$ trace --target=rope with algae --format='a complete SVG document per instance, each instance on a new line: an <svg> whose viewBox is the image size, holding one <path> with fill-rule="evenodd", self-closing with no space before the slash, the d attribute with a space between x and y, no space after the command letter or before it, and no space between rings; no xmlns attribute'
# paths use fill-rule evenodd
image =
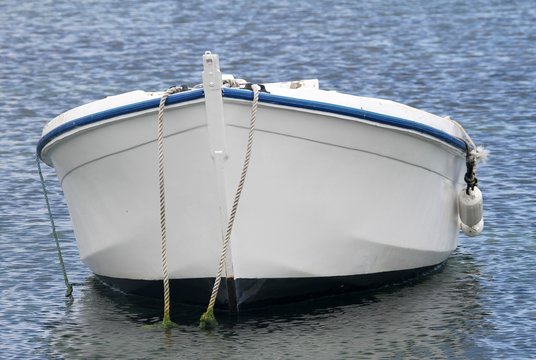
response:
<svg viewBox="0 0 536 360"><path fill-rule="evenodd" d="M218 324L214 314L214 308L221 280L224 265L228 249L233 226L240 198L244 185L250 161L253 142L253 136L256 123L256 117L258 105L260 86L256 85L252 85L253 97L249 131L245 157L242 172L235 196L228 222L227 228L222 247L217 274L215 280L210 300L206 311L200 318L200 327L204 329L209 329L213 328Z"/></svg>
<svg viewBox="0 0 536 360"><path fill-rule="evenodd" d="M167 261L167 231L166 224L165 201L164 172L164 110L167 99L170 95L183 90L181 87L171 87L165 91L160 100L158 119L158 136L157 140L158 148L158 165L159 187L160 215L161 241L162 264L164 296L164 309L162 325L166 330L176 325L170 320L170 299L169 276Z"/></svg>
<svg viewBox="0 0 536 360"><path fill-rule="evenodd" d="M52 213L45 182L40 163L39 155L36 155L36 159L38 171L44 196L46 202L47 208L52 230L52 237L54 238L56 246L58 256L62 270L63 275L66 288L65 297L69 297L72 298L73 287L71 283L69 282L65 266L57 233L55 224Z"/></svg>

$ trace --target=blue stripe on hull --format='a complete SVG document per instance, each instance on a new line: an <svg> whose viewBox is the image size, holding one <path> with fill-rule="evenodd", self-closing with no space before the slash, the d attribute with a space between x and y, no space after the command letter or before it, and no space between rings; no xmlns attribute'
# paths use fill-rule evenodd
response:
<svg viewBox="0 0 536 360"><path fill-rule="evenodd" d="M259 102L336 114L357 118L386 125L419 132L433 137L453 146L465 151L465 143L461 140L438 129L418 122L382 114L344 106L271 94L267 93L260 93ZM55 138L71 130L119 116L155 108L159 106L160 99L158 98L118 107L78 118L63 124L55 128L40 139L36 149L37 153L41 158L41 152L46 145ZM165 104L169 105L204 98L204 92L201 88L171 95ZM252 91L232 88L223 88L223 97L228 98L252 101L253 97Z"/></svg>
<svg viewBox="0 0 536 360"><path fill-rule="evenodd" d="M267 93L260 93L259 99L261 102L292 107L343 115L391 126L415 131L426 134L443 141L462 150L465 150L465 143L461 140L449 134L430 126L414 121L350 107L315 101L307 100L275 95ZM253 96L251 91L229 88L224 88L223 93L224 97L245 100L252 100Z"/></svg>
<svg viewBox="0 0 536 360"><path fill-rule="evenodd" d="M87 115L70 121L55 128L40 139L36 148L37 153L41 158L41 152L46 144L62 134L80 127L106 120L115 117L132 113L158 108L160 103L160 98L157 98L149 100L143 101L106 110ZM204 97L204 91L201 89L197 89L188 91L171 95L167 98L166 105L170 105L199 99Z"/></svg>

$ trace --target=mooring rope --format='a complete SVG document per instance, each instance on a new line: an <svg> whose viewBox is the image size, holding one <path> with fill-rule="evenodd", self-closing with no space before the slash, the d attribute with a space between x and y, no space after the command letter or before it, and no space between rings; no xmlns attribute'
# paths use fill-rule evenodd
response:
<svg viewBox="0 0 536 360"><path fill-rule="evenodd" d="M52 235L55 241L58 256L62 270L63 275L66 288L65 297L72 297L73 288L68 279L68 278L63 258L56 229L55 224L52 213L45 182L40 163L39 155L36 155L36 159L38 171L44 196L46 202L47 208L52 230Z"/></svg>
<svg viewBox="0 0 536 360"><path fill-rule="evenodd" d="M170 95L183 90L182 87L172 87L165 91L160 100L158 119L158 136L157 140L158 146L158 165L159 187L160 213L161 242L162 262L164 296L164 304L163 327L167 328L174 326L170 319L170 300L169 277L167 261L167 234L166 223L165 200L164 173L164 110L167 99Z"/></svg>
<svg viewBox="0 0 536 360"><path fill-rule="evenodd" d="M463 126L457 121L448 116L444 119L450 120L462 133L464 137L459 139L464 142L466 150L466 168L467 170L464 179L467 185L466 192L469 196L470 190L474 190L474 187L478 185L478 180L476 176L478 161L485 163L490 152L482 146L477 146L467 132Z"/></svg>
<svg viewBox="0 0 536 360"><path fill-rule="evenodd" d="M214 315L214 308L222 276L224 265L228 250L233 226L240 198L245 182L250 161L253 142L253 137L256 124L256 116L257 112L260 87L257 84L252 85L253 94L253 98L250 122L246 151L241 176L236 192L231 211L229 216L226 233L223 241L219 264L211 296L206 312L201 316L200 323L200 327L205 328L211 328L217 325L217 322Z"/></svg>
<svg viewBox="0 0 536 360"><path fill-rule="evenodd" d="M461 140L470 145L469 151L475 156L478 161L485 163L487 160L489 153L488 149L487 149L482 146L477 146L467 132L463 126L457 121L448 116L444 118L450 121L462 132L463 136Z"/></svg>

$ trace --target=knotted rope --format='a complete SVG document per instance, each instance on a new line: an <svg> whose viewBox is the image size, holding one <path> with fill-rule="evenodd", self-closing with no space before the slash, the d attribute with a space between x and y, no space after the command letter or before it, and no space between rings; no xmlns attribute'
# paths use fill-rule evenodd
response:
<svg viewBox="0 0 536 360"><path fill-rule="evenodd" d="M223 242L218 269L210 300L206 312L200 317L200 328L209 329L215 327L217 323L214 313L214 307L219 289L225 261L229 246L230 239L235 218L240 198L245 182L250 161L253 142L253 137L256 124L256 116L257 112L260 86L256 85L252 85L253 94L253 98L250 122L246 152L241 175L228 221L226 233Z"/></svg>
<svg viewBox="0 0 536 360"><path fill-rule="evenodd" d="M474 152L470 150L468 143L464 141L466 148L466 173L464 176L464 180L467 185L466 190L466 194L470 196L470 191L474 191L474 187L478 185L478 180L476 176L477 158Z"/></svg>
<svg viewBox="0 0 536 360"><path fill-rule="evenodd" d="M446 119L451 121L462 133L464 137L459 139L464 142L466 150L466 173L464 179L467 185L466 190L467 196L478 184L478 180L476 176L477 166L478 161L486 162L489 152L488 150L481 146L476 146L475 144L467 132L461 124L447 115Z"/></svg>

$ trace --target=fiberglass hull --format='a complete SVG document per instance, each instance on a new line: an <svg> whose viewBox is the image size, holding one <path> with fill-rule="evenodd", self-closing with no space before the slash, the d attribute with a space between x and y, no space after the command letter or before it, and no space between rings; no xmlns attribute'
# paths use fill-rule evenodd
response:
<svg viewBox="0 0 536 360"><path fill-rule="evenodd" d="M326 94L326 102L319 102L322 93L313 100L262 94L258 110L251 163L233 230L230 249L236 297L240 307L324 293L373 287L400 280L443 262L456 247L459 228L456 196L463 186L465 158L461 146L411 126L420 122L410 121L406 127L393 122L364 119L355 114L363 107L359 98L345 95L344 102L355 101L355 108L323 106L338 94ZM87 115L72 128L64 121L64 130L42 141L40 154L55 169L63 187L82 261L100 278L129 292L161 294L162 266L161 255L156 130L157 108L149 106L142 107L127 103L116 111L118 107ZM239 178L245 151L251 106L251 91L224 88L223 106L226 153L221 177L210 150L210 130L207 124L206 105L202 90L192 90L178 95L177 100L166 108L164 130L168 268L172 286L172 298L180 301L206 304L217 269L226 219ZM414 111L386 101L390 113ZM441 118L416 110L416 115L436 121ZM219 303L225 303L227 290L220 289ZM444 138L459 136L445 132Z"/></svg>

